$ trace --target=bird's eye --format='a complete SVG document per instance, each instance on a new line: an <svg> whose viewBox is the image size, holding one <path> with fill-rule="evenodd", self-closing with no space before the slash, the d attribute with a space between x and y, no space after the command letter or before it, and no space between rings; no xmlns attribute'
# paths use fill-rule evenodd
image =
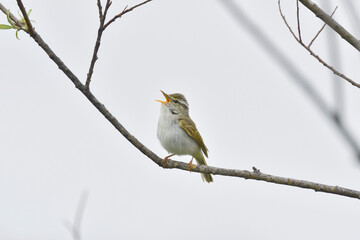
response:
<svg viewBox="0 0 360 240"><path fill-rule="evenodd" d="M178 103L179 101L178 100L174 100L174 103Z"/></svg>

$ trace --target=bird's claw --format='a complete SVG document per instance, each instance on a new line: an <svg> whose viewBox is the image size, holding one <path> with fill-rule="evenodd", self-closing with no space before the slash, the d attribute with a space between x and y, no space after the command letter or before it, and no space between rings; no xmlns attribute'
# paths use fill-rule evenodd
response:
<svg viewBox="0 0 360 240"><path fill-rule="evenodd" d="M187 165L187 169L191 172L194 167L195 169L196 165L194 164L192 164L192 159Z"/></svg>
<svg viewBox="0 0 360 240"><path fill-rule="evenodd" d="M168 158L172 157L173 156L175 155L173 154L170 155L165 157L161 162L161 165L164 169L166 166Z"/></svg>
<svg viewBox="0 0 360 240"><path fill-rule="evenodd" d="M161 161L161 165L164 169L166 167L167 159L169 158L165 158Z"/></svg>

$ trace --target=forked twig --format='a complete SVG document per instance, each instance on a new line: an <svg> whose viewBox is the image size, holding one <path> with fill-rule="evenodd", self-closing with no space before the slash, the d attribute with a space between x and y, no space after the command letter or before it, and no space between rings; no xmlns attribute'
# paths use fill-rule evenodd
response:
<svg viewBox="0 0 360 240"><path fill-rule="evenodd" d="M328 24L324 23L320 30L319 30L313 39L312 39L307 47L310 48L313 43L315 40L319 35L325 27L325 26ZM332 17L338 8L338 6L336 6L334 10L330 16Z"/></svg>
<svg viewBox="0 0 360 240"><path fill-rule="evenodd" d="M26 10L21 0L17 0L17 3L24 18L27 26L27 30L30 35L31 37L33 33L34 32L33 27L29 18Z"/></svg>
<svg viewBox="0 0 360 240"><path fill-rule="evenodd" d="M104 13L103 13L102 9L101 0L97 0L97 4L99 12L99 19L100 23L99 25L97 37L94 48L93 53L92 59L91 61L87 75L85 86L85 90L89 90L91 79L93 72L95 64L98 58L97 53L98 53L101 41L101 38L104 30L103 28L106 17L107 11L108 9L111 5L111 1L109 0L107 0Z"/></svg>
<svg viewBox="0 0 360 240"><path fill-rule="evenodd" d="M97 3L99 12L99 16L100 24L98 30L97 38L95 44L92 58L87 75L85 86L85 89L88 91L90 87L91 78L93 73L95 64L98 58L97 54L99 50L101 41L102 35L106 28L118 18L119 18L123 15L135 9L136 8L141 6L153 0L148 0L134 6L128 9L127 10L127 5L124 9L120 14L116 15L110 20L105 24L106 17L109 9L113 1L107 0L104 11L102 11L102 9L101 0L97 0Z"/></svg>
<svg viewBox="0 0 360 240"><path fill-rule="evenodd" d="M351 79L345 75L336 70L335 68L328 64L321 58L311 50L309 46L305 45L300 39L301 38L296 37L296 36L289 25L281 9L281 0L278 0L278 5L280 14L285 24L291 33L298 43L302 46L314 57L322 64L338 76L342 78L354 86L360 88L360 83L358 83ZM318 35L320 34L321 31L319 31ZM317 36L315 36L315 37L316 38ZM314 38L313 41L315 40Z"/></svg>
<svg viewBox="0 0 360 240"><path fill-rule="evenodd" d="M104 25L104 29L105 29L112 23L117 19L119 18L125 14L145 4L152 1L153 0L147 0L145 1L133 6L134 7L129 8L126 6L122 12L116 15Z"/></svg>

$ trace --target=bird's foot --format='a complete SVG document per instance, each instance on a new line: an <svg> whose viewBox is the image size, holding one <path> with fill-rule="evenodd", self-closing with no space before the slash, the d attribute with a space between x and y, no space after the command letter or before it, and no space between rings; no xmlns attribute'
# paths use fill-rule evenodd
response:
<svg viewBox="0 0 360 240"><path fill-rule="evenodd" d="M168 156L167 156L161 161L161 165L164 169L166 166L168 158L172 157L173 156L175 155L173 154Z"/></svg>
<svg viewBox="0 0 360 240"><path fill-rule="evenodd" d="M188 170L191 172L193 168L197 167L195 166L197 165L193 164L192 163L193 158L187 165Z"/></svg>

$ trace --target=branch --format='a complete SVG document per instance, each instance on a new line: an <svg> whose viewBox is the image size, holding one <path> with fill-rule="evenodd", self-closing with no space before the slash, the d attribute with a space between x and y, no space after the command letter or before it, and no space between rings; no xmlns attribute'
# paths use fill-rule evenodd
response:
<svg viewBox="0 0 360 240"><path fill-rule="evenodd" d="M127 5L121 13L115 16L104 25L104 29L105 29L112 23L117 19L124 15L125 14L147 3L153 1L151 0L147 0L130 8L127 8Z"/></svg>
<svg viewBox="0 0 360 240"><path fill-rule="evenodd" d="M312 43L316 38L323 28L322 28L310 43L308 46L304 44L303 40L302 42L300 35L299 38L297 37L296 36L287 22L285 17L282 12L281 7L281 3L280 5L281 0L278 0L278 5L280 14L285 24L291 33L298 43L302 46L314 57L322 64L330 70L336 75L342 78L354 86L360 88L360 83L358 83L351 79L345 75L336 70L335 68L328 64L321 58L311 50L309 46L311 46Z"/></svg>
<svg viewBox="0 0 360 240"><path fill-rule="evenodd" d="M85 84L85 88L88 92L90 85L91 79L93 72L94 67L96 62L98 58L97 54L100 47L101 39L102 35L106 28L118 18L119 18L126 13L131 11L138 7L139 7L153 0L148 0L132 7L128 9L125 7L123 11L119 14L113 17L110 21L105 24L107 13L112 3L110 0L107 0L104 11L103 13L102 9L101 0L97 0L97 2L99 13L100 27L99 25L98 33L94 49L92 58L87 76L86 82Z"/></svg>
<svg viewBox="0 0 360 240"><path fill-rule="evenodd" d="M64 223L67 228L72 235L74 240L81 240L81 229L82 221L86 205L89 194L89 192L85 191L83 191L80 197L79 201L74 218L74 222L72 223L69 221L65 221Z"/></svg>
<svg viewBox="0 0 360 240"><path fill-rule="evenodd" d="M323 24L323 25L314 37L310 42L307 47L310 48L313 43L325 27L326 25L326 23ZM338 7L337 5L334 10L330 16L332 17L336 11Z"/></svg>
<svg viewBox="0 0 360 240"><path fill-rule="evenodd" d="M302 41L301 34L300 20L299 13L299 2L298 0L296 1L297 13L297 18L298 32L298 36L300 41Z"/></svg>
<svg viewBox="0 0 360 240"><path fill-rule="evenodd" d="M260 170L253 167L253 172L245 170L241 170L220 168L202 165L200 165L193 169L192 170L193 172L206 173L217 175L238 177L246 179L250 179L291 186L309 189L315 190L317 192L322 192L345 196L360 199L360 191L345 188L337 186L332 186L308 181L282 177L261 173ZM167 168L176 168L188 171L188 167L186 163L169 160L167 162Z"/></svg>
<svg viewBox="0 0 360 240"><path fill-rule="evenodd" d="M27 31L30 35L31 36L32 36L34 28L33 30L33 28L31 22L29 18L26 10L21 0L17 0L18 5L22 13L26 23L27 27Z"/></svg>
<svg viewBox="0 0 360 240"><path fill-rule="evenodd" d="M229 169L200 165L192 169L193 172L204 173L209 173L215 175L230 176L263 181L279 184L303 188L312 189L316 191L340 195L360 199L360 192L355 190L348 189L336 186L332 186L313 182L275 176L261 173L260 170L254 168L253 172L242 170ZM162 159L145 146L126 130L122 125L107 109L101 102L97 100L95 96L90 92L68 68L61 60L49 47L35 30L32 31L34 32L30 35L49 56L56 64L74 84L75 86L99 111L129 142L160 167ZM166 168L174 168L188 171L187 163L185 163L168 159ZM20 2L22 0L16 0Z"/></svg>
<svg viewBox="0 0 360 240"><path fill-rule="evenodd" d="M87 75L87 77L85 86L86 90L89 90L91 79L96 61L98 58L97 54L100 46L102 34L103 34L104 28L103 28L107 13L108 10L111 5L111 1L109 0L107 0L104 13L102 12L102 8L101 1L99 0L97 0L97 3L99 11L99 17L100 23L98 31L98 33L96 41L94 48L93 54L89 69Z"/></svg>
<svg viewBox="0 0 360 240"><path fill-rule="evenodd" d="M302 4L315 14L316 16L322 20L341 36L341 37L349 43L355 48L359 51L360 51L360 40L357 39L349 32L343 27L335 20L320 8L314 3L312 1L308 0L299 0Z"/></svg>
<svg viewBox="0 0 360 240"><path fill-rule="evenodd" d="M21 21L10 12L9 11L9 16L11 20L15 23L15 25L21 29L25 26ZM0 10L6 15L7 15L8 9L6 9L0 2Z"/></svg>

